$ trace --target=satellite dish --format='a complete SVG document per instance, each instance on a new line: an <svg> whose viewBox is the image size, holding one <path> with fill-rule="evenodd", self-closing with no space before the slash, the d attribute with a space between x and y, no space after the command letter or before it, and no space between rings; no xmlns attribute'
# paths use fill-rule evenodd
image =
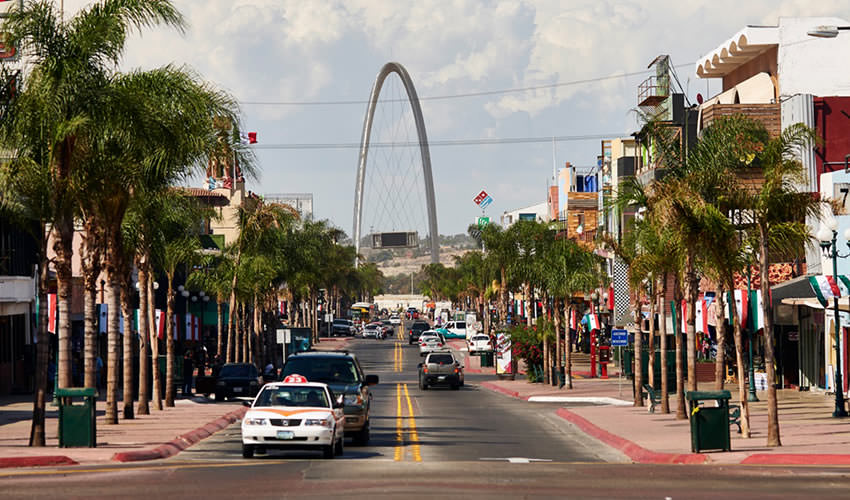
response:
<svg viewBox="0 0 850 500"><path fill-rule="evenodd" d="M698 104L702 104L704 99L701 93L699 93L696 95L696 99L698 103Z"/></svg>

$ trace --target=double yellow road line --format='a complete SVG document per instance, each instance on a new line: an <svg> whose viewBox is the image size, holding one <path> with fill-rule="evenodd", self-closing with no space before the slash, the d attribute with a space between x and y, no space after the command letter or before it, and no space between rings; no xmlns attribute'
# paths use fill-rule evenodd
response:
<svg viewBox="0 0 850 500"><path fill-rule="evenodd" d="M401 461L404 459L406 446L409 442L413 461L421 462L421 453L413 408L409 393L407 384L396 384L397 407L396 428L396 446L394 452L394 461ZM406 400L408 427L404 426L403 404L402 391Z"/></svg>
<svg viewBox="0 0 850 500"><path fill-rule="evenodd" d="M395 342L394 349L394 359L393 372L399 373L403 371L403 353L402 344L399 342Z"/></svg>

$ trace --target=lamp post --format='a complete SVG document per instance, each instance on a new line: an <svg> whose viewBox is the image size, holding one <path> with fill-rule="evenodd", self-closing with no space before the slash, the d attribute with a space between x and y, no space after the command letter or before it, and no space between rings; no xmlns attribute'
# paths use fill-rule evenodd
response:
<svg viewBox="0 0 850 500"><path fill-rule="evenodd" d="M844 398L841 371L840 332L839 299L833 296L834 308L834 325L835 341L834 345L836 362L835 363L834 389L835 397L835 407L832 417L845 417L848 415L844 407ZM827 220L826 224L821 226L816 236L820 242L821 247L827 256L832 258L833 270L833 279L838 280L837 269L837 261L838 257L847 258L850 254L842 255L839 254L837 248L837 222L834 217ZM844 233L845 239L850 240L850 228Z"/></svg>

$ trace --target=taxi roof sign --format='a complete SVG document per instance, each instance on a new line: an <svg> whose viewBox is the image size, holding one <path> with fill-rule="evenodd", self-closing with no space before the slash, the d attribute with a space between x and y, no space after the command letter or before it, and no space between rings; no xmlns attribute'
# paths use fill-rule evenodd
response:
<svg viewBox="0 0 850 500"><path fill-rule="evenodd" d="M298 374L291 374L284 378L283 382L293 384L306 383L308 382L307 378Z"/></svg>

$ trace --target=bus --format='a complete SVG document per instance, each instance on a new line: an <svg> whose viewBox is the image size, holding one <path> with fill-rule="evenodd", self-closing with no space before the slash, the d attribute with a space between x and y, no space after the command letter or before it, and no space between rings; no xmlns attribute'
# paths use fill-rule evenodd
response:
<svg viewBox="0 0 850 500"><path fill-rule="evenodd" d="M362 329L362 326L368 323L377 317L376 312L376 305L372 303L361 302L357 302L349 308L350 315L353 321L355 326L358 330Z"/></svg>

